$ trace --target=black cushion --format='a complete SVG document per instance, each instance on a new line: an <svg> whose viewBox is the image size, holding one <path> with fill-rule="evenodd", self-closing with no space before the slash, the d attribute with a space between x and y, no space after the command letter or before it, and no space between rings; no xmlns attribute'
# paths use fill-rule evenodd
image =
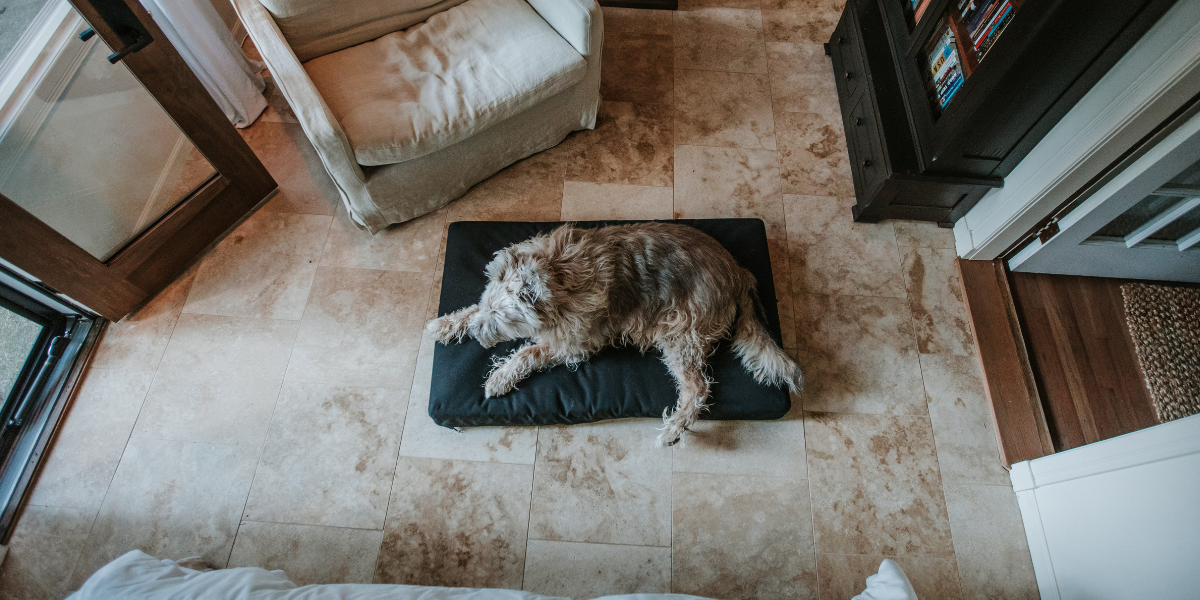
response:
<svg viewBox="0 0 1200 600"><path fill-rule="evenodd" d="M471 338L462 343L438 344L435 350L429 413L437 424L449 427L573 424L629 417L661 418L665 408L675 405L677 398L674 382L656 350L642 354L635 348L605 348L575 370L562 366L534 373L518 384L519 388L501 397L485 399L483 387L494 356L505 357L522 344L521 340L505 342L487 350ZM563 223L493 222L459 222L449 225L443 282L438 315L444 315L477 302L487 283L484 268L497 250L552 230ZM724 340L707 360L713 380L709 409L702 418L724 420L766 420L782 418L791 408L787 390L756 383ZM706 219L671 221L697 228L717 240L756 278L767 330L780 343L780 325L764 223L758 219ZM596 227L629 222L578 222L576 227Z"/></svg>

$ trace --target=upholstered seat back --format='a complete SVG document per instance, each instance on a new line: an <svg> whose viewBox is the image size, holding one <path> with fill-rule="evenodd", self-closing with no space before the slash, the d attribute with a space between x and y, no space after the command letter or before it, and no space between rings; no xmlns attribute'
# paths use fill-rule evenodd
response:
<svg viewBox="0 0 1200 600"><path fill-rule="evenodd" d="M430 16L460 4L466 0L259 0L271 15L298 58L304 61L384 36L427 20Z"/></svg>

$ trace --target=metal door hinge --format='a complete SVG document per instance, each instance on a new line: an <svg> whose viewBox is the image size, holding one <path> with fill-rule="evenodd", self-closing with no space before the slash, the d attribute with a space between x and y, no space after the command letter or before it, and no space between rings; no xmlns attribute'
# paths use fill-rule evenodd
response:
<svg viewBox="0 0 1200 600"><path fill-rule="evenodd" d="M1051 238L1060 232L1060 230L1057 221L1050 221L1038 232L1037 236L1040 242L1043 244L1047 243Z"/></svg>

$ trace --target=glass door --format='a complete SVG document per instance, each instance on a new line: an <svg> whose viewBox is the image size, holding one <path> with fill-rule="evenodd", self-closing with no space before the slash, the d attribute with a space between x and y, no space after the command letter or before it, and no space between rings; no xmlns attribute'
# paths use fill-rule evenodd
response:
<svg viewBox="0 0 1200 600"><path fill-rule="evenodd" d="M100 329L94 317L31 283L19 274L0 265L0 543L6 543L21 501L28 489L39 460L43 456L83 365L79 357L86 356Z"/></svg>
<svg viewBox="0 0 1200 600"><path fill-rule="evenodd" d="M0 13L0 52L5 52L0 79L0 257L108 318L117 320L174 279L203 249L275 189L272 179L143 8L133 0L28 0L29 6Z"/></svg>

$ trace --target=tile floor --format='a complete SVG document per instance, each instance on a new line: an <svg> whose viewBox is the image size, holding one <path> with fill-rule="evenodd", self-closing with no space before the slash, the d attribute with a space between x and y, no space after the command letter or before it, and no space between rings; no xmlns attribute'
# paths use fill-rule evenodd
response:
<svg viewBox="0 0 1200 600"><path fill-rule="evenodd" d="M618 592L680 592L722 598L848 599L885 556L903 565L923 600L1037 597L1017 504L998 454L955 271L951 233L922 222L851 223L853 191L830 65L821 48L841 12L834 0L686 0L678 13L606 9L602 115L597 126L499 173L442 210L372 237L350 227L333 188L285 102L271 92L271 109L243 134L281 185L281 192L152 302L108 331L17 528L0 576L0 598L61 598L107 561L135 547L161 557L201 556L217 565L283 568L298 582L387 582L516 588L579 598ZM758 217L767 223L787 345L806 369L808 388L789 417L775 422L705 422L687 448L654 449L655 421L631 421L568 427L474 429L461 434L434 426L426 415L433 345L421 332L438 299L445 225L452 221L641 218Z"/></svg>

